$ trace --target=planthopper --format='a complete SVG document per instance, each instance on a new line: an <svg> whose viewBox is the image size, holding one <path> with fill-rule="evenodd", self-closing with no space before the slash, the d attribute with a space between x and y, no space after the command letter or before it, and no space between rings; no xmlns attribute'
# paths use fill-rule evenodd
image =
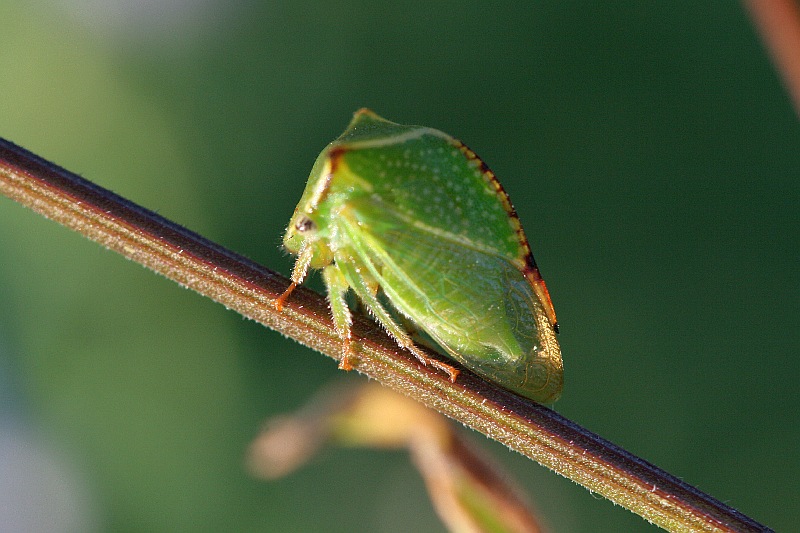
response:
<svg viewBox="0 0 800 533"><path fill-rule="evenodd" d="M479 375L525 397L544 403L555 401L562 390L563 370L555 311L518 218L507 195L491 170L465 144L434 128L395 124L364 108L356 113L344 133L323 150L313 167L303 195L292 216L284 238L284 246L297 257L290 288L275 302L279 309L294 288L302 282L310 268L321 269L335 326L344 346L340 367L349 370L354 353L350 341L351 313L345 297L349 289L402 348L410 350L421 362L445 371L454 382L459 372L455 367L426 355L417 347L407 324L425 333L450 357Z"/></svg>

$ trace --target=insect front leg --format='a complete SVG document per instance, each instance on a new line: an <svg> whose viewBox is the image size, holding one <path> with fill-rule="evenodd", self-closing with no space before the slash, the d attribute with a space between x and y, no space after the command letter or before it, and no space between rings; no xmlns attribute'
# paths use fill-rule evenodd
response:
<svg viewBox="0 0 800 533"><path fill-rule="evenodd" d="M301 246L293 271L291 279L291 283L281 296L274 301L275 308L280 312L285 302L296 287L300 285L304 279L309 269L310 264L313 257L313 250L307 239Z"/></svg>
<svg viewBox="0 0 800 533"><path fill-rule="evenodd" d="M336 264L331 264L323 269L323 279L327 289L328 300L330 306L335 330L343 343L342 356L338 367L347 371L353 369L349 359L352 354L351 344L350 346L352 317L345 298L346 293L349 288L348 282Z"/></svg>

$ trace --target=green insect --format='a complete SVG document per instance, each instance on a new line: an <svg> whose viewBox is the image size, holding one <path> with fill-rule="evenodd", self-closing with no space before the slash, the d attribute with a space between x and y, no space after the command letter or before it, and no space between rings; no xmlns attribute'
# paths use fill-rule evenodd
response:
<svg viewBox="0 0 800 533"><path fill-rule="evenodd" d="M325 148L314 164L304 192L284 236L284 246L297 257L290 288L275 302L279 309L294 288L302 282L310 268L322 269L335 328L344 345L340 368L351 370L352 348L350 344L351 315L345 297L349 288L401 347L409 350L422 362L445 371L454 382L459 370L423 353L386 304L425 333L453 359L500 386L537 401L553 402L562 390L563 370L555 313L545 283L541 277L519 221L503 188L483 162L460 141L432 128L394 124L363 108L357 112L345 132Z"/></svg>

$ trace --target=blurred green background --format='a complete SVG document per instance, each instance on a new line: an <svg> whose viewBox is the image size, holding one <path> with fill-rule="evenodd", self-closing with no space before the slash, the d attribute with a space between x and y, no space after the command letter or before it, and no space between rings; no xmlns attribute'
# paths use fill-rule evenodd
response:
<svg viewBox="0 0 800 533"><path fill-rule="evenodd" d="M742 6L735 2L597 3L367 2L272 2L158 1L22 0L0 3L0 135L246 256L288 274L292 264L278 244L316 155L364 105L397 122L434 126L460 138L485 159L512 196L553 297L562 329L567 385L557 411L773 528L787 530L799 523L798 395L798 201L800 197L800 125ZM6 524L34 524L42 531L174 532L179 531L442 531L420 480L402 453L331 449L291 477L271 483L253 479L244 471L243 457L263 418L295 409L329 381L365 379L337 371L335 363L165 280L10 201L0 197L0 464L0 502L25 501L25 506L7 506ZM552 531L653 531L644 521L475 433L474 438L515 475Z"/></svg>

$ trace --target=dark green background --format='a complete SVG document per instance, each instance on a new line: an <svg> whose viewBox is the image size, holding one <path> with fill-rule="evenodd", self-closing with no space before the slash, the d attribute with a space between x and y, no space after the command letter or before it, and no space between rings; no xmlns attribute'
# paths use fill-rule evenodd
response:
<svg viewBox="0 0 800 533"><path fill-rule="evenodd" d="M798 202L800 195L800 126L774 70L739 3L698 2L586 4L581 2L475 3L285 2L221 7L210 0L149 12L76 1L36 1L0 5L0 135L259 262L288 274L292 263L278 244L315 157L345 126L354 110L366 105L393 121L430 125L457 136L483 157L505 185L524 224L558 312L567 378L557 411L779 531L800 522L798 439ZM402 453L332 449L287 479L269 483L250 479L242 468L245 450L263 418L300 407L318 388L334 380L366 381L337 371L335 363L182 288L5 199L0 199L0 375L4 413L24 421L33 440L59 457L86 494L88 521L102 531L442 531L417 476ZM475 440L515 474L553 531L651 531L646 522L475 433Z"/></svg>

